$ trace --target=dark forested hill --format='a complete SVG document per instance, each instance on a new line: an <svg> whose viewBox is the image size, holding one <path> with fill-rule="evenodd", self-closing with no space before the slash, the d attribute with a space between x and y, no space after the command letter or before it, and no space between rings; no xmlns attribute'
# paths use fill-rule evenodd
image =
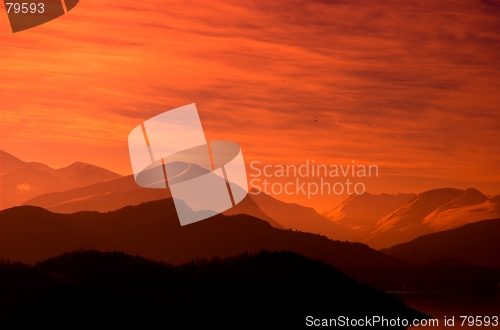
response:
<svg viewBox="0 0 500 330"><path fill-rule="evenodd" d="M226 257L248 252L257 252L262 249L274 251L290 250L311 258L324 260L339 268L362 266L391 266L397 267L406 264L370 248L364 244L335 241L318 235L274 228L267 222L244 214L229 216L220 215L186 226L180 226L172 199L166 199L123 208L109 213L83 212L72 214L56 214L37 207L25 206L8 209L0 212L0 259L33 263L62 253L80 248L92 248L104 251L116 250L157 260L178 264L198 258Z"/></svg>
<svg viewBox="0 0 500 330"><path fill-rule="evenodd" d="M391 319L407 319L422 318L426 316L408 307L395 297L358 283L331 266L290 252L261 252L255 255L244 254L233 258L193 262L177 266L168 265L120 253L105 253L94 251L75 251L45 261L34 266L15 264L0 264L0 320L5 328L47 327L54 328L106 327L177 328L209 327L226 328L270 327L292 329L306 327L306 319L335 319L340 317L363 318L374 315Z"/></svg>
<svg viewBox="0 0 500 330"><path fill-rule="evenodd" d="M422 236L407 243L400 244L381 251L393 256L410 260L417 263L438 262L453 259L466 264L486 266L500 268L500 219L494 219L473 223L454 229Z"/></svg>

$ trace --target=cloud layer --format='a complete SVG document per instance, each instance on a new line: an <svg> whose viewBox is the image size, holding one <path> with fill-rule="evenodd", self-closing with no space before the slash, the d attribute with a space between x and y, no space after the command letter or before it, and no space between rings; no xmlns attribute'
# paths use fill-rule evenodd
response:
<svg viewBox="0 0 500 330"><path fill-rule="evenodd" d="M326 163L350 163L353 158L359 163L378 164L386 177L424 177L453 183L466 181L489 189L500 182L500 111L500 6L498 1L274 1L178 1L154 2L86 0L66 15L48 24L17 34L11 34L6 17L0 17L0 97L2 110L0 116L0 148L27 160L37 160L58 165L68 164L77 159L102 165L125 174L130 172L126 142L129 131L142 121L163 111L196 102L208 138L235 141L241 145L247 161L257 160L270 163L304 163L307 158ZM390 191L387 180L371 190ZM415 191L422 188L410 183L406 191Z"/></svg>

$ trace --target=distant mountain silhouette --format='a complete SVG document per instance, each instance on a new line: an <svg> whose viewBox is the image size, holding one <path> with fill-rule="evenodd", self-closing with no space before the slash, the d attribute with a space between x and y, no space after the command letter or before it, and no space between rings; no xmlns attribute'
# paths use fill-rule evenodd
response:
<svg viewBox="0 0 500 330"><path fill-rule="evenodd" d="M165 199L171 197L170 191L166 189L149 189L138 186L135 181L133 175L127 176L103 182L96 183L88 186L76 188L67 191L50 193L37 196L23 203L25 205L39 206L51 211L59 213L74 213L82 211L90 211L107 212L116 210L131 205L138 205L144 202Z"/></svg>
<svg viewBox="0 0 500 330"><path fill-rule="evenodd" d="M207 258L232 256L245 252L256 252L262 249L274 251L290 250L314 259L321 259L337 267L378 266L400 267L407 264L374 250L363 244L334 241L318 235L273 228L269 223L248 215L238 215L230 216L218 215L200 222L181 227L171 198L123 208L109 213L83 212L72 214L56 214L37 207L25 206L8 209L0 212L0 259L33 263L64 252L80 248L93 248L105 251L116 250L176 264L203 257Z"/></svg>
<svg viewBox="0 0 500 330"><path fill-rule="evenodd" d="M354 236L354 234L350 227L330 221L331 220L318 213L312 208L302 206L298 204L282 202L263 192L256 194L256 190L252 190L250 196L264 213L268 215L284 227L305 232L315 233L323 235L332 239L343 240L347 240Z"/></svg>
<svg viewBox="0 0 500 330"><path fill-rule="evenodd" d="M377 249L389 247L400 243L407 242L420 236L440 231L456 228L468 223L500 217L500 203L490 199L475 189L471 188L464 190L448 188L430 190L420 194L414 198L407 204L386 217L370 228L356 237L355 240L363 242Z"/></svg>
<svg viewBox="0 0 500 330"><path fill-rule="evenodd" d="M5 209L13 206L20 205L24 202L38 195L45 194L51 192L68 190L77 187L86 186L93 183L114 179L120 177L118 174L96 166L79 162L74 163L64 168L58 169L53 169L44 164L32 162L28 163L21 162L16 158L2 152L2 163L6 159L6 169L11 169L0 175L0 185L2 188L2 193L0 196L0 209Z"/></svg>
<svg viewBox="0 0 500 330"><path fill-rule="evenodd" d="M269 223L273 227L282 229L286 228L265 213L263 211L259 206L251 195L247 195L241 202L228 210L223 212L224 215L231 215L244 214L252 216L256 218L264 220Z"/></svg>
<svg viewBox="0 0 500 330"><path fill-rule="evenodd" d="M365 229L373 225L386 216L403 206L407 204L410 200L416 196L415 194L407 194L401 193L393 195L385 193L378 195L365 192L363 195L353 194L332 210L323 215L334 221L351 227L358 230Z"/></svg>
<svg viewBox="0 0 500 330"><path fill-rule="evenodd" d="M277 228L285 228L324 235L332 239L348 240L366 243L378 249L409 241L422 235L458 227L464 224L500 216L500 195L490 199L472 187L466 190L443 188L425 192L415 196L411 194L352 195L333 210L322 215L317 213L314 209L291 203L282 202L262 192L256 196L253 191L244 201L223 213L227 215L238 214L247 214L264 220ZM6 153L0 153L3 164L14 169L0 176L3 192L0 198L0 209L22 204L39 206L54 212L63 213L74 213L82 211L94 211L103 212L114 211L129 205L138 205L144 202L159 200L171 197L168 189L152 189L139 187L132 176L120 177L116 174L88 164L76 163L63 169L52 169L45 165L37 163L25 163ZM206 174L207 170L195 165L175 163L169 173L173 173L175 177L172 182L180 181Z"/></svg>
<svg viewBox="0 0 500 330"><path fill-rule="evenodd" d="M22 204L42 207L48 210L59 213L74 213L82 211L90 211L107 212L116 210L131 205L138 205L145 202L163 199L171 197L170 190L163 188L145 188L137 184L133 174L111 180L95 183L87 186L75 188L65 191L42 194L26 201ZM185 164L177 162L166 165L173 178L168 182L175 183L184 180L188 180L195 177L206 174L208 171L196 165Z"/></svg>
<svg viewBox="0 0 500 330"><path fill-rule="evenodd" d="M306 317L331 319L340 317L359 318L371 317L375 315L388 319L405 318L411 320L429 317L410 308L395 297L358 283L331 266L290 252L268 252L262 251L255 255L245 253L237 257L207 261L202 260L174 267L121 253L103 253L95 251L77 251L49 259L32 267L16 264L1 264L0 301L0 326L8 328L47 327L55 328L70 327L74 325L96 327L137 327L149 329L154 327L177 328L187 325L191 328L238 328L244 324L244 328L257 327L288 329L307 327ZM375 324L375 328L381 328L381 324Z"/></svg>
<svg viewBox="0 0 500 330"><path fill-rule="evenodd" d="M0 150L0 175L2 175L13 170L20 168L26 164L26 163L12 155Z"/></svg>
<svg viewBox="0 0 500 330"><path fill-rule="evenodd" d="M24 205L29 205L42 207L53 212L62 213L74 213L84 211L92 211L105 212L114 211L127 206L138 205L145 202L165 199L171 197L171 192L167 189L152 189L140 187L135 181L134 176L130 175L116 179L94 184L84 187L76 188L66 191L46 194L35 197L25 202ZM249 195L244 200L232 208L222 213L228 215L243 214L247 214L269 222L273 227L280 228L284 228L280 224L264 213ZM181 179L185 180L195 176L207 173L196 166L191 166L189 171L187 171L181 176L175 178L171 182L175 182Z"/></svg>
<svg viewBox="0 0 500 330"><path fill-rule="evenodd" d="M390 248L380 251L395 257L407 259L420 264L425 263L437 264L450 263L462 263L500 268L500 219L495 219L471 223L458 228L422 236L407 243L399 244Z"/></svg>
<svg viewBox="0 0 500 330"><path fill-rule="evenodd" d="M105 251L121 251L157 260L178 264L199 258L225 257L247 252L254 253L263 249L273 251L293 251L308 257L328 262L358 280L384 290L400 290L403 286L417 291L434 290L466 290L494 292L500 279L500 273L469 267L440 267L418 267L410 263L374 250L363 244L335 241L320 235L273 228L268 222L246 215L225 216L218 215L195 224L181 227L171 198L132 206L108 213L84 212L73 214L56 214L37 207L26 206L0 211L0 259L33 263L64 252L80 248L93 248ZM432 282L427 278L432 275Z"/></svg>

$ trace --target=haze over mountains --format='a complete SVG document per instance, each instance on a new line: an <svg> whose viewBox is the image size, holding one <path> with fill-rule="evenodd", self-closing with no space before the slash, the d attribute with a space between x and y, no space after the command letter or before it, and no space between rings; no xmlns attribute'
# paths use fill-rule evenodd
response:
<svg viewBox="0 0 500 330"><path fill-rule="evenodd" d="M500 217L500 205L495 198L491 199L484 195L476 189L470 188L466 190L446 188L424 192L413 198L409 203L382 219L378 223L356 237L355 240L364 242L377 249L386 248L400 243L407 242L420 236L440 231L456 228L465 224Z"/></svg>
<svg viewBox="0 0 500 330"><path fill-rule="evenodd" d="M167 189L149 189L140 187L136 184L132 175L117 179L91 185L87 187L76 188L69 191L45 194L28 200L23 204L42 207L48 210L59 213L73 213L83 211L95 211L104 212L113 211L129 205L138 205L144 202L172 197ZM306 232L319 233L333 239L348 239L354 236L352 230L347 226L333 222L318 213L314 209L295 204L282 202L264 193L252 190L243 201L223 213L227 215L240 214L247 214L268 221L273 227L282 228L289 228Z"/></svg>
<svg viewBox="0 0 500 330"><path fill-rule="evenodd" d="M86 186L95 183L114 179L121 176L103 168L80 162L76 162L64 168L58 169L54 169L44 164L33 162L24 162L13 156L0 150L0 185L1 189L0 202L0 210L14 206L19 205L33 197L51 192L68 190L77 187Z"/></svg>
<svg viewBox="0 0 500 330"><path fill-rule="evenodd" d="M0 150L0 175L4 175L3 174L11 171L21 167L25 165L25 162L24 162L12 155Z"/></svg>
<svg viewBox="0 0 500 330"><path fill-rule="evenodd" d="M163 199L171 197L170 189L161 188L145 188L137 184L133 174L114 179L89 185L84 187L73 188L67 191L55 192L39 195L24 202L25 205L39 206L57 213L73 213L83 211L93 211L104 212L113 211L129 205L138 205L145 202ZM173 177L169 182L174 183L183 180L187 180L207 173L207 170L203 169L198 166L191 166L177 162L167 165ZM163 184L163 175L161 184Z"/></svg>
<svg viewBox="0 0 500 330"><path fill-rule="evenodd" d="M170 191L166 189L148 189L138 186L135 181L133 175L129 175L115 179L69 190L61 192L56 192L40 195L26 201L22 204L42 207L48 210L58 213L73 213L83 211L91 211L106 212L116 210L129 205L137 205L145 202L163 199L171 197Z"/></svg>
<svg viewBox="0 0 500 330"><path fill-rule="evenodd" d="M294 203L287 203L280 201L269 195L262 192L257 194L255 190L250 192L250 196L264 213L268 215L283 226L283 227L301 231L320 234L332 239L343 240L347 240L353 237L354 233L348 226L330 221L329 219L318 213L312 208L305 207Z"/></svg>
<svg viewBox="0 0 500 330"><path fill-rule="evenodd" d="M427 235L421 236L407 243L399 244L387 249L381 251L397 258L403 258L419 264L428 263L433 261L439 263L458 261L460 263L500 268L500 219L494 219L468 224L455 229L443 231Z"/></svg>
<svg viewBox="0 0 500 330"><path fill-rule="evenodd" d="M262 192L251 191L243 201L234 207L224 212L225 215L247 214L266 221L276 228L285 228L322 235L332 239L363 242L377 249L385 248L412 240L422 235L455 228L465 224L500 217L500 195L490 198L473 188L466 190L447 188L424 192L418 195L412 194L374 194L352 195L331 211L320 214L313 209L296 204L283 202ZM0 152L0 186L2 190L0 201L1 209L23 204L38 206L57 213L74 213L82 211L108 212L117 210L129 205L138 205L145 202L160 200L171 197L169 189L153 189L143 188L137 185L132 175L123 177L104 169L84 163L75 163L63 169L53 169L40 163L26 163L4 152ZM192 177L204 172L196 167L189 167L181 172L183 176ZM176 164L180 171L182 164ZM173 180L181 180L180 176Z"/></svg>
<svg viewBox="0 0 500 330"><path fill-rule="evenodd" d="M45 207L21 206L0 211L0 259L33 263L79 248L124 252L156 260L179 264L201 258L228 257L244 253L255 253L262 250L275 251L293 251L309 258L323 260L359 281L383 290L398 291L403 287L416 291L453 291L496 292L500 278L500 271L498 263L498 228L484 220L498 212L499 196L488 198L475 189L437 189L419 194L377 195L352 196L325 216L317 213L314 209L281 201L262 192L251 191L239 204L221 214L187 226L180 226L176 210L168 189L148 189L139 187L132 176L125 176L63 191L43 194L27 201ZM77 166L59 170L50 169L35 163L24 163L6 155L11 171L6 174L18 171L31 164L30 168L57 178L71 177L81 167ZM461 227L451 231L422 237L412 242L382 252L372 249L383 247L384 243L392 245L412 240L418 236L449 229ZM476 221L475 227L459 226ZM198 175L193 171L181 172L190 175ZM354 243L355 239L369 244Z"/></svg>
<svg viewBox="0 0 500 330"><path fill-rule="evenodd" d="M339 205L323 215L334 221L351 227L356 230L360 230L365 229L373 225L381 219L390 214L399 208L407 204L416 194L407 194L401 193L394 195L384 193L379 195L367 193L366 191L363 195L353 194Z"/></svg>

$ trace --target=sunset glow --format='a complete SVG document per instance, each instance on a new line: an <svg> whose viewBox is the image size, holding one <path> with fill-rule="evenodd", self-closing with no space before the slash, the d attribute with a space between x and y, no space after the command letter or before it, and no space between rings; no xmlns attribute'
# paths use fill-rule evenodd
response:
<svg viewBox="0 0 500 330"><path fill-rule="evenodd" d="M376 193L419 192L437 187L476 188L488 195L500 194L500 47L500 3L496 1L331 1L278 1L274 2L246 1L139 2L82 0L76 9L50 23L16 34L11 32L6 15L0 15L0 148L26 161L39 161L54 167L62 167L80 161L98 165L124 175L132 174L127 147L127 137L131 130L145 120L170 109L196 102L207 139L234 141L241 146L247 166L253 161L269 164L303 164L309 159L324 164L376 164L380 169L379 177L367 183L367 190ZM335 206L331 195L301 202L324 211ZM284 196L291 201L299 201L303 196Z"/></svg>

